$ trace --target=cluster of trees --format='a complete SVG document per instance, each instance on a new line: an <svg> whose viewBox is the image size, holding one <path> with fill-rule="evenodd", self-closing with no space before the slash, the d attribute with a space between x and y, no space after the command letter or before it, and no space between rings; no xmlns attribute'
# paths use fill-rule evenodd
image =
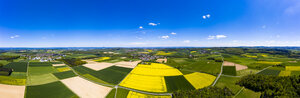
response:
<svg viewBox="0 0 300 98"><path fill-rule="evenodd" d="M66 59L62 59L59 61L63 61L63 62L71 67L76 66L82 65L88 63L85 61L80 60L82 59L72 58L64 58Z"/></svg>
<svg viewBox="0 0 300 98"><path fill-rule="evenodd" d="M5 55L1 55L0 58L0 60L12 61L12 60L20 58L20 56L11 56Z"/></svg>
<svg viewBox="0 0 300 98"><path fill-rule="evenodd" d="M249 75L242 78L237 83L238 85L243 86L254 91L258 92L262 92L261 97L266 98L282 97L299 98L300 96L300 76L288 76L284 77L276 76L258 75Z"/></svg>
<svg viewBox="0 0 300 98"><path fill-rule="evenodd" d="M173 93L173 98L221 98L230 97L234 95L230 89L226 87L222 88L216 87L206 87L206 88L195 90L179 91Z"/></svg>

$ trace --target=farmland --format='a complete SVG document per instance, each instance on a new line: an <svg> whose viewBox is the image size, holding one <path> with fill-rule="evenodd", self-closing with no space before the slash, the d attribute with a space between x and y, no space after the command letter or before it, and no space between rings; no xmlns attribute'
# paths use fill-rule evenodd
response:
<svg viewBox="0 0 300 98"><path fill-rule="evenodd" d="M58 60L50 62L41 62L38 60L22 60L2 61L4 68L12 69L12 73L8 75L6 74L0 75L0 87L6 87L10 89L14 89L19 92L13 92L8 95L18 94L27 98L46 97L64 98L67 97L92 97L121 98L147 97L152 98L171 98L171 96L184 96L188 94L198 93L202 96L210 96L210 94L221 96L229 96L238 98L242 97L251 98L256 98L267 94L262 91L255 91L252 87L243 86L241 81L252 75L273 76L287 79L291 79L300 75L299 65L300 59L288 57L289 56L268 53L264 50L263 53L235 53L239 49L232 49L236 51L228 51L231 49L207 48L188 48L186 49L145 49L129 50L125 49L109 50L95 50L75 51L77 52L67 50L63 50L66 56L62 59L69 59L68 63ZM158 62L157 59L166 59L166 62ZM87 62L76 64L73 62ZM247 81L242 82L247 84ZM223 69L221 74L221 68Z"/></svg>

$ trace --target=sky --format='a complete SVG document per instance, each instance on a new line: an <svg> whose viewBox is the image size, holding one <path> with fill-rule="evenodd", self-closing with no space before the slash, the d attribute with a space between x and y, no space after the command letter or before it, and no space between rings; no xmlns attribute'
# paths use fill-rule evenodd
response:
<svg viewBox="0 0 300 98"><path fill-rule="evenodd" d="M300 46L300 0L0 0L0 47L172 47L174 46L179 47L183 46L194 47L254 46Z"/></svg>

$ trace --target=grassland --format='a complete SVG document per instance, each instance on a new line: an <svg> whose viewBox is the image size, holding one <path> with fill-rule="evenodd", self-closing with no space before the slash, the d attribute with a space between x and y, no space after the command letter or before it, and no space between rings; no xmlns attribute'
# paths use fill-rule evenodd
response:
<svg viewBox="0 0 300 98"><path fill-rule="evenodd" d="M203 73L196 72L189 74L183 76L193 85L194 88L198 89L206 87L211 85L215 79L216 77L212 75L207 74ZM200 81L202 82L199 82Z"/></svg>
<svg viewBox="0 0 300 98"><path fill-rule="evenodd" d="M25 98L77 98L79 97L70 90L62 83L59 81L55 82L54 82L42 85L31 86L27 86L26 89L26 93Z"/></svg>
<svg viewBox="0 0 300 98"><path fill-rule="evenodd" d="M236 98L260 98L261 93L259 92L255 92L251 90L245 88L242 92L235 97Z"/></svg>
<svg viewBox="0 0 300 98"><path fill-rule="evenodd" d="M251 74L255 74L255 73L259 72L259 70L253 69L245 69L243 70L237 71L236 74L238 76L243 76Z"/></svg>
<svg viewBox="0 0 300 98"><path fill-rule="evenodd" d="M64 79L76 76L76 74L72 71L64 71L66 72L53 73L53 75L59 79Z"/></svg>
<svg viewBox="0 0 300 98"><path fill-rule="evenodd" d="M167 76L163 77L165 78L166 85L167 87L167 91L169 92L172 92L180 90L191 90L195 89L185 78L185 77L181 75L179 76Z"/></svg>
<svg viewBox="0 0 300 98"><path fill-rule="evenodd" d="M114 66L113 66L103 69L99 71L95 71L86 67L82 66L77 66L73 68L75 69L73 70L75 70L81 74L83 75L84 74L89 74L99 79L111 84L117 84L133 69L120 67Z"/></svg>
<svg viewBox="0 0 300 98"><path fill-rule="evenodd" d="M222 74L227 75L237 76L236 75L236 67L234 66L223 66L223 70Z"/></svg>

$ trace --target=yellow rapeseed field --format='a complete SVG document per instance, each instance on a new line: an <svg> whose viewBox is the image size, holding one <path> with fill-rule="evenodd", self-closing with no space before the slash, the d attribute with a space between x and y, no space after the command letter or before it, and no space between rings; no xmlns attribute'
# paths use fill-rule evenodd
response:
<svg viewBox="0 0 300 98"><path fill-rule="evenodd" d="M151 65L145 65L141 64L137 66L137 67L133 69L131 73L136 74L146 75L153 76L169 76L182 75L182 74L179 70L169 66L163 64L155 63L151 63Z"/></svg>
<svg viewBox="0 0 300 98"><path fill-rule="evenodd" d="M259 61L255 63L263 64L276 65L283 63L281 62L275 62L263 61Z"/></svg>
<svg viewBox="0 0 300 98"><path fill-rule="evenodd" d="M129 91L128 96L127 94L127 98L171 98L171 96L159 96L144 94L132 91Z"/></svg>
<svg viewBox="0 0 300 98"><path fill-rule="evenodd" d="M99 61L97 62L110 59L110 57L100 57L100 58L93 61Z"/></svg>
<svg viewBox="0 0 300 98"><path fill-rule="evenodd" d="M284 68L288 71L300 71L300 66L287 66Z"/></svg>
<svg viewBox="0 0 300 98"><path fill-rule="evenodd" d="M203 88L208 86L212 84L216 77L212 75L207 74L203 73L195 72L190 74L184 75L184 76L193 86L194 87L197 89Z"/></svg>
<svg viewBox="0 0 300 98"><path fill-rule="evenodd" d="M290 76L291 72L292 71L281 71L279 75L280 76Z"/></svg>
<svg viewBox="0 0 300 98"><path fill-rule="evenodd" d="M64 67L62 68L57 68L58 71L61 72L72 70L68 67Z"/></svg>
<svg viewBox="0 0 300 98"><path fill-rule="evenodd" d="M122 86L135 89L140 90L151 92L166 92L167 90L164 77L162 76L152 76L140 75L134 74L130 74L119 84Z"/></svg>
<svg viewBox="0 0 300 98"><path fill-rule="evenodd" d="M149 65L139 64L138 66L134 68L131 72L120 84L122 86L139 90L147 91L152 92L167 92L166 84L165 83L164 76L170 76L183 75L180 71L172 67L168 66L164 64L156 63L152 63Z"/></svg>

